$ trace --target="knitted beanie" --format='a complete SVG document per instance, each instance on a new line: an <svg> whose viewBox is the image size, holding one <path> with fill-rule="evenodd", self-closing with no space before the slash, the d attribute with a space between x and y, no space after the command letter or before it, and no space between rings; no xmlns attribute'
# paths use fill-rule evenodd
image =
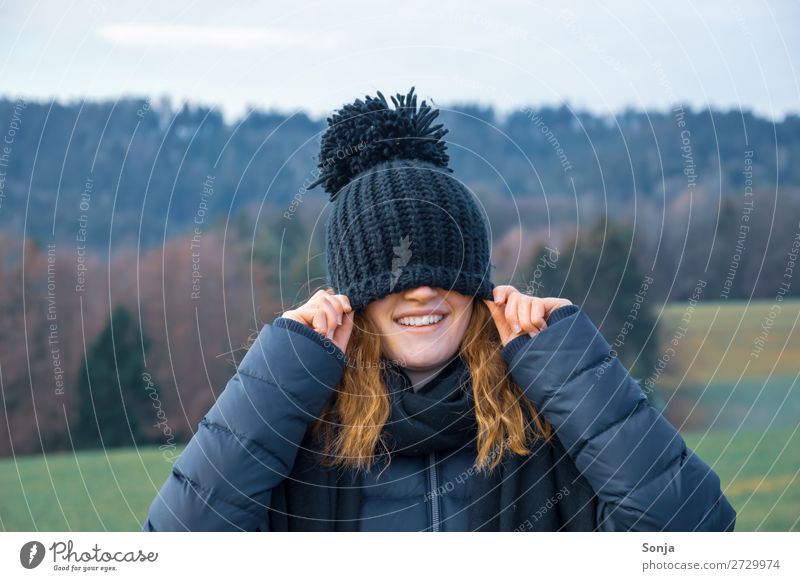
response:
<svg viewBox="0 0 800 581"><path fill-rule="evenodd" d="M327 119L328 127L322 136L318 165L319 177L308 189L323 183L333 205L326 221L326 260L328 283L336 293L346 295L355 311L361 310L370 302L403 290L420 286L438 287L478 298L492 299L489 233L488 223L474 196L463 184L453 177L443 137L448 131L442 124L431 125L440 112L423 103L418 110L413 86L408 94L390 97L396 108L391 109L380 90L377 98L367 96L343 107Z"/></svg>

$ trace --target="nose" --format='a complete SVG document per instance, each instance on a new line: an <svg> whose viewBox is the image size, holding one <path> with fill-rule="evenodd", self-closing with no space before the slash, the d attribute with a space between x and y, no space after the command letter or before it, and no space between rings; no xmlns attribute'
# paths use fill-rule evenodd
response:
<svg viewBox="0 0 800 581"><path fill-rule="evenodd" d="M437 289L429 286L421 286L405 290L404 292L404 298L408 300L412 300L424 302L435 298L439 295Z"/></svg>

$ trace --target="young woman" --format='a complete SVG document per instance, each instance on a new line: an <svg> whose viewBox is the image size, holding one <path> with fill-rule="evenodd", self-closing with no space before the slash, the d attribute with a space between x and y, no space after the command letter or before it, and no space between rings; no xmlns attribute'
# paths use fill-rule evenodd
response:
<svg viewBox="0 0 800 581"><path fill-rule="evenodd" d="M144 530L379 531L594 531L632 530L731 531L737 515L722 493L717 475L687 447L677 431L652 406L587 315L567 299L534 297L491 283L488 226L473 195L450 175L441 125L431 126L438 112L417 104L413 89L390 107L382 95L343 106L330 120L322 141L317 184L323 183L333 203L326 227L329 287L265 326L178 460L150 509Z"/></svg>

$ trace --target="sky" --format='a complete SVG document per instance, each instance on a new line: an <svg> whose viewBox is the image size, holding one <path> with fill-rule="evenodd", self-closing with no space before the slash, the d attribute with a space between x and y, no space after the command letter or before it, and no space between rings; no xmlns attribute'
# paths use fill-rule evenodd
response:
<svg viewBox="0 0 800 581"><path fill-rule="evenodd" d="M387 96L416 87L417 94L442 109L468 102L494 106L501 115L524 106L559 105L606 115L629 109L665 111L678 102L698 108L749 110L775 121L800 110L800 2L794 0L624 1L590 2L562 1L356 1L206 1L0 0L0 96L41 100L115 99L127 96L186 101L220 108L229 121L254 108L327 116L344 103L381 91Z"/></svg>

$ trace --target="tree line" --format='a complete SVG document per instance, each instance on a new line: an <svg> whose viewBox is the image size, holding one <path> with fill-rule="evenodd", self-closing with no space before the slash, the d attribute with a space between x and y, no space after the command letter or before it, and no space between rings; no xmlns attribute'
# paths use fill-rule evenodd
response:
<svg viewBox="0 0 800 581"><path fill-rule="evenodd" d="M17 117L10 151L4 151L0 203L0 380L4 413L0 418L0 455L140 444L171 446L187 440L234 370L259 327L304 300L325 284L324 223L328 208L324 195L302 189L313 168L321 120L257 111L229 125L213 110L129 99L113 103L27 104L22 110L11 100L0 101L0 121ZM774 298L795 258L800 211L798 168L787 161L800 154L800 126L795 115L775 125L748 114L676 109L664 113L626 112L611 120L562 108L523 109L499 120L491 109L466 106L443 114L452 138L451 165L478 198L492 227L492 256L497 284L510 283L531 294L567 297L587 311L636 378L650 370L658 349L657 311L665 302L692 300L702 288L701 301ZM788 296L798 296L800 285L790 284Z"/></svg>

